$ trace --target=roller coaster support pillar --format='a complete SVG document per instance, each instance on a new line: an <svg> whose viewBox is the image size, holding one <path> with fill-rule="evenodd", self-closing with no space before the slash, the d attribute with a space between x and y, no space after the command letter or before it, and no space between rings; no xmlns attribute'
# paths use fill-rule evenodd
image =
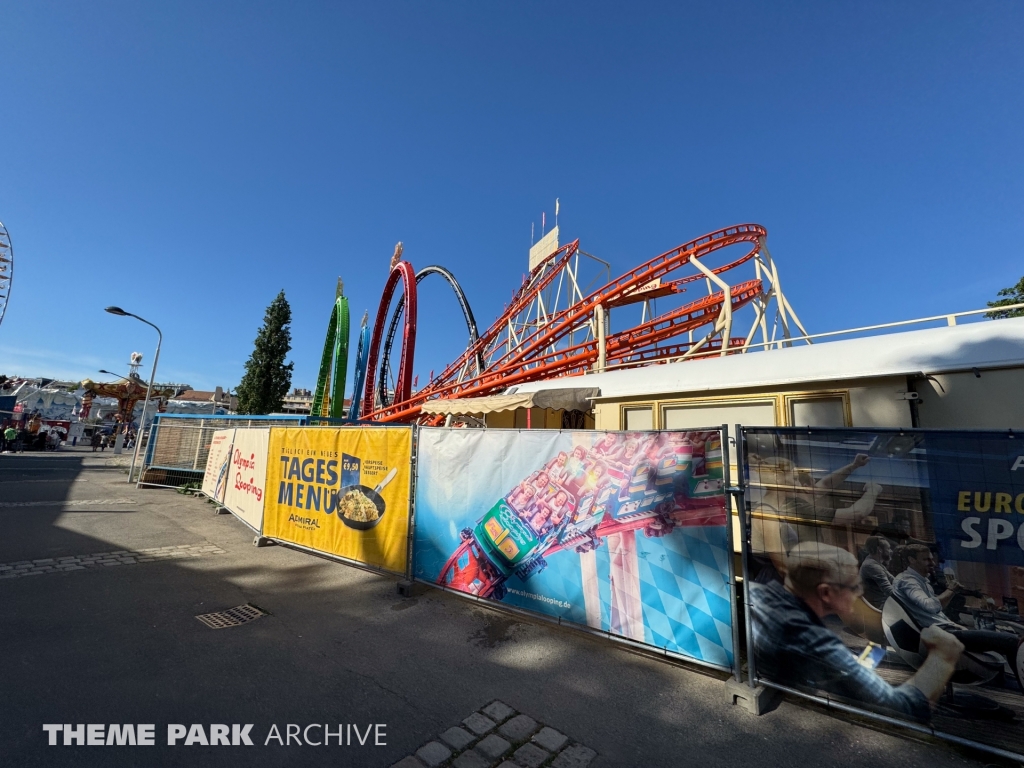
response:
<svg viewBox="0 0 1024 768"><path fill-rule="evenodd" d="M597 327L598 347L598 351L597 372L604 372L606 368L607 357L606 328L606 314L602 304L597 304L595 308L595 319Z"/></svg>
<svg viewBox="0 0 1024 768"><path fill-rule="evenodd" d="M722 342L720 355L725 356L729 350L729 341L731 337L732 321L731 287L712 271L700 263L699 259L694 256L690 258L690 263L710 280L723 290L724 299L722 305L721 317L722 329L721 334Z"/></svg>
<svg viewBox="0 0 1024 768"><path fill-rule="evenodd" d="M767 248L765 239L762 235L757 241L770 269L771 279L778 304L780 317L782 321L785 338L790 339L790 333L787 314L792 317L795 324L804 336L809 335L784 295L779 282L778 273L770 253ZM793 346L788 341L784 346Z"/></svg>

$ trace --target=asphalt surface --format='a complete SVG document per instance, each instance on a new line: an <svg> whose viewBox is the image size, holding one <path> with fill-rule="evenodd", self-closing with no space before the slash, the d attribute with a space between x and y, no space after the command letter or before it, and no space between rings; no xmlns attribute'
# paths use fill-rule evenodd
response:
<svg viewBox="0 0 1024 768"><path fill-rule="evenodd" d="M207 501L166 490L135 490L111 455L86 451L0 456L0 564L98 554L105 556L79 569L0 579L0 764L7 766L279 766L283 765L388 767L496 698L598 751L592 766L814 766L837 764L850 768L977 766L995 762L942 743L860 726L808 705L787 701L758 718L726 702L722 677L660 661L589 636L489 610L457 596L430 590L410 599L397 595L396 580L280 547L254 548L252 532L230 515L217 516ZM386 724L386 746L285 746L263 743L272 726L315 724ZM96 747L48 745L43 723L80 724L155 724L155 746ZM251 724L252 746L166 746L167 724L237 724ZM243 626L212 631L194 616L251 602L271 614ZM98 564L111 553L187 546L196 554L114 565Z"/></svg>

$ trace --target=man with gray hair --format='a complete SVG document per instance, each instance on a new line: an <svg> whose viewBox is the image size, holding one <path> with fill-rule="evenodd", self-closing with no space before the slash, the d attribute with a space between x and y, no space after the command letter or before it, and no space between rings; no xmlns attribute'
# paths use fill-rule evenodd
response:
<svg viewBox="0 0 1024 768"><path fill-rule="evenodd" d="M866 707L924 722L929 721L932 705L939 699L963 650L963 645L953 636L937 627L929 627L921 632L921 642L928 652L926 660L913 676L902 685L894 688L872 670L860 664L854 654L821 620L828 615L850 618L855 600L864 592L856 557L838 547L811 541L801 543L790 550L785 560L785 583L750 584L751 613L757 672L767 679L782 685L831 693Z"/></svg>

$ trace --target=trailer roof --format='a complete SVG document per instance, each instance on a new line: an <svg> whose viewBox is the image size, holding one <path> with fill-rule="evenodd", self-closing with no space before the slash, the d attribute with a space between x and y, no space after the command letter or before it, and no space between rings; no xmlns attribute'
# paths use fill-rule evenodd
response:
<svg viewBox="0 0 1024 768"><path fill-rule="evenodd" d="M794 347L699 359L533 382L510 388L509 393L523 393L560 388L599 387L601 399L671 392L697 392L903 375L932 374L964 370L1024 366L1024 318L1007 319L817 343L810 345L800 342Z"/></svg>

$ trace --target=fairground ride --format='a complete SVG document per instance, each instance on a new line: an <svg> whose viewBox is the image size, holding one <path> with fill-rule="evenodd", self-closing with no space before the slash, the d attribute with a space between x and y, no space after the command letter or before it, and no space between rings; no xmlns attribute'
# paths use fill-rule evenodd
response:
<svg viewBox="0 0 1024 768"><path fill-rule="evenodd" d="M336 290L336 298L329 321L313 402L311 406L311 416L338 418L344 417L344 395L348 358L349 322L349 307L347 298L343 294L343 282L339 277Z"/></svg>
<svg viewBox="0 0 1024 768"><path fill-rule="evenodd" d="M13 282L14 260L13 248L10 235L6 227L0 221L0 324L2 324L9 300Z"/></svg>
<svg viewBox="0 0 1024 768"><path fill-rule="evenodd" d="M146 398L147 383L141 379L136 371L132 370L129 375L116 382L96 382L90 379L82 380L81 385L85 391L82 400L82 408L79 414L80 420L85 420L90 415L92 403L95 397L105 397L117 399L118 409L115 419L118 431L127 430L132 421L136 405ZM176 389L154 387L151 398L161 401L173 397L176 393ZM164 407L162 402L157 409Z"/></svg>
<svg viewBox="0 0 1024 768"><path fill-rule="evenodd" d="M742 224L714 231L662 254L609 281L610 265L580 250L579 240L558 246L556 226L531 252L530 271L502 313L487 330L478 334L468 302L453 276L441 267L431 267L418 274L397 248L377 313L367 355L365 385L355 391L361 398L361 417L375 421L437 423L440 418L421 412L428 400L486 396L525 382L718 355L743 354L755 347L787 346L794 335L808 335L782 290L778 269L766 245L767 230L758 224ZM411 392L417 325L416 283L429 274L440 274L453 286L466 317L470 340L465 352L417 392ZM402 347L392 398L387 391L393 344L402 318ZM628 318L630 306L641 308L622 330L612 330L611 313ZM400 282L404 291L388 325L386 317ZM740 336L740 310L751 322ZM697 294L693 299L682 300L683 293Z"/></svg>

